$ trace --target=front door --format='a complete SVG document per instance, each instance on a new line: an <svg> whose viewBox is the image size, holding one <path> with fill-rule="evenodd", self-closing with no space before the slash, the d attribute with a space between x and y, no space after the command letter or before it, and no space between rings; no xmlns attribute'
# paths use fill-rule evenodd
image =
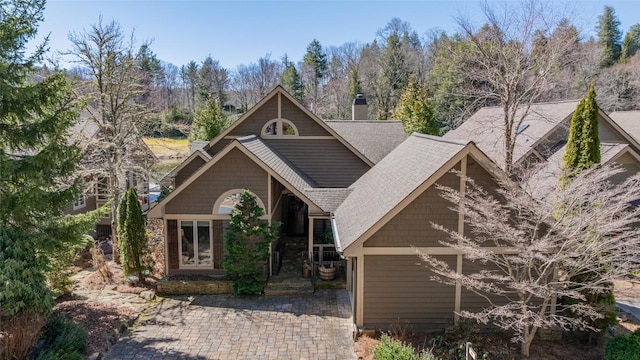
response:
<svg viewBox="0 0 640 360"><path fill-rule="evenodd" d="M306 203L292 194L286 194L283 209L283 229L287 236L308 236L308 208Z"/></svg>

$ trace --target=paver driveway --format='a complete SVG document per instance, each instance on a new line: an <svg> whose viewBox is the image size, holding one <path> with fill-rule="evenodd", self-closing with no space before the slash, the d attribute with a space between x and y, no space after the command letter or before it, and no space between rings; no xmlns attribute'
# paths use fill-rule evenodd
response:
<svg viewBox="0 0 640 360"><path fill-rule="evenodd" d="M129 334L112 347L106 358L111 359L294 359L333 359L344 360L357 358L353 350L352 331L352 321L348 295L345 290L318 290L313 295L295 296L252 297L246 298L223 295L198 296L166 299L146 312Z"/></svg>

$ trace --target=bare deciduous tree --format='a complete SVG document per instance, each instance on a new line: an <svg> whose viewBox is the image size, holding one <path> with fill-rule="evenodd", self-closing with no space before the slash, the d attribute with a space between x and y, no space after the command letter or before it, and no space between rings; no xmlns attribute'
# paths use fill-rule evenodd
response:
<svg viewBox="0 0 640 360"><path fill-rule="evenodd" d="M508 174L513 172L513 151L518 134L517 130L529 113L530 106L539 100L545 91L552 76L566 65L567 55L576 39L571 36L550 36L561 20L555 20L542 3L534 0L527 0L517 6L512 3L505 3L503 8L492 8L486 3L482 6L486 22L479 30L467 19L461 18L457 20L464 37L471 46L463 51L453 51L453 60L461 66L461 73L466 79L466 86L459 89L460 95L473 97L478 102L501 106L504 110L504 143L505 161L504 168Z"/></svg>
<svg viewBox="0 0 640 360"><path fill-rule="evenodd" d="M142 90L138 77L133 54L134 44L133 35L127 41L119 24L114 21L104 25L101 18L98 23L81 33L73 33L68 36L73 44L71 50L66 54L72 57L71 61L76 63L85 70L83 79L78 81L78 93L87 99L88 105L80 120L83 130L81 135L85 135L81 140L86 153L83 162L83 177L94 181L89 188L99 195L112 199L111 206L112 214L115 214L121 197L128 186L134 185L131 181L141 181L136 175L147 174L149 165L145 146L141 142L136 125L145 115L145 108L137 103ZM112 215L112 235L115 245L117 236L117 225Z"/></svg>
<svg viewBox="0 0 640 360"><path fill-rule="evenodd" d="M515 341L520 342L522 355L528 356L531 343L539 329L557 326L566 329L593 329L591 320L603 317L596 308L585 302L584 293L603 293L609 290L611 281L625 276L638 269L638 255L640 248L640 229L635 225L640 214L640 207L634 205L631 200L640 199L640 175L631 176L622 184L611 184L608 179L623 170L607 166L590 168L576 176L570 184L558 188L543 199L536 199L529 195L531 189L525 189L508 180L501 182L498 190L484 189L467 178L465 191L441 187L443 197L456 206L452 208L463 215L467 230L462 234L435 224L433 226L449 234L449 240L439 241L443 245L460 251L466 261L481 263L480 267L464 269L462 273L425 253L419 253L428 267L435 272L434 279L452 285L457 283L486 299L487 305L480 312L461 311L459 315L485 324L489 322L513 333ZM571 281L578 276L589 274L589 280L580 282ZM557 299L575 299L583 301L565 302Z"/></svg>

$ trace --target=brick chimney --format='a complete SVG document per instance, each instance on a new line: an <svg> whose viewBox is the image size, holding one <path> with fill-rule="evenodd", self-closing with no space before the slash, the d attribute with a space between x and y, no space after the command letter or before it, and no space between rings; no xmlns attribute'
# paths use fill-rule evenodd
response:
<svg viewBox="0 0 640 360"><path fill-rule="evenodd" d="M357 95L353 102L352 109L352 120L367 120L368 116L368 106L365 98L363 94L357 94Z"/></svg>

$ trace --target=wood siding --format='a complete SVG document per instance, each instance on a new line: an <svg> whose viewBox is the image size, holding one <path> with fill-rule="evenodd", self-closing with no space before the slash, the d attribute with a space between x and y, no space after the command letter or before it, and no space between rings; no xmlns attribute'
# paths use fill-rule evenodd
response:
<svg viewBox="0 0 640 360"><path fill-rule="evenodd" d="M80 214L97 209L96 204L96 197L92 195L87 195L89 196L85 196L85 206L74 209L74 208L73 204L68 205L63 213L73 215Z"/></svg>
<svg viewBox="0 0 640 360"><path fill-rule="evenodd" d="M442 198L435 186L431 186L373 235L363 243L365 247L406 247L410 246L425 247L432 247L441 246L437 241L448 238L446 233L434 229L431 223L439 224L451 230L457 230L458 222L458 214L448 208L454 205ZM459 190L460 179L456 174L447 171L436 183ZM457 164L454 168L459 170L461 164Z"/></svg>
<svg viewBox="0 0 640 360"><path fill-rule="evenodd" d="M336 139L306 139L302 138L292 139L270 139L266 138L265 142L313 180L321 187L348 187L371 168L368 165Z"/></svg>
<svg viewBox="0 0 640 360"><path fill-rule="evenodd" d="M178 229L177 220L167 220L167 246L168 268L170 270L179 268L179 252Z"/></svg>
<svg viewBox="0 0 640 360"><path fill-rule="evenodd" d="M601 120L600 116L599 118L598 125L598 129L600 142L621 143L628 143L626 139L625 139L607 123Z"/></svg>
<svg viewBox="0 0 640 360"><path fill-rule="evenodd" d="M331 134L321 126L313 119L308 116L304 111L283 96L281 104L281 117L290 121L295 125L299 133L299 136L331 136Z"/></svg>
<svg viewBox="0 0 640 360"><path fill-rule="evenodd" d="M461 310L466 310L472 312L478 312L490 306L490 304L486 298L462 287L461 296ZM462 273L467 275L479 272L480 270L499 271L498 267L491 263L483 264L464 259L462 266ZM494 294L485 293L483 295L488 297L495 305L502 305L506 303L505 298Z"/></svg>
<svg viewBox="0 0 640 360"><path fill-rule="evenodd" d="M205 162L200 156L195 157L187 164L178 171L175 177L174 184L175 188L176 188L186 181L194 172L202 166Z"/></svg>
<svg viewBox="0 0 640 360"><path fill-rule="evenodd" d="M455 286L441 284L430 279L432 272L418 264L421 260L416 256L404 256L365 256L363 324L365 327L386 330L395 325L403 326L408 325L415 329L428 330L438 330L446 328L454 324L455 296ZM439 256L439 260L445 261L455 269L456 256Z"/></svg>
<svg viewBox="0 0 640 360"><path fill-rule="evenodd" d="M225 192L234 189L248 189L258 196L263 203L267 204L268 194L268 186L267 173L259 166L238 149L233 149L181 192L181 193L166 204L165 214L212 214L215 201Z"/></svg>
<svg viewBox="0 0 640 360"><path fill-rule="evenodd" d="M278 118L278 96L274 96L248 117L241 122L238 126L231 131L228 135L233 136L246 136L251 134L260 135L263 126L270 120ZM293 122L295 119L288 119Z"/></svg>

